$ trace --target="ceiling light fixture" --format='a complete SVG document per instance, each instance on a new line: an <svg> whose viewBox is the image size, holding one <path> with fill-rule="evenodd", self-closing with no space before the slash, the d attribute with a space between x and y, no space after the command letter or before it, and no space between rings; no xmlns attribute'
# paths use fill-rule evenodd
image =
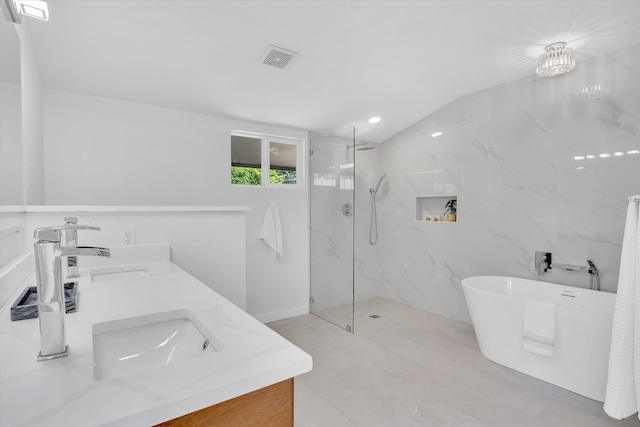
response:
<svg viewBox="0 0 640 427"><path fill-rule="evenodd" d="M40 0L13 0L17 10L23 15L46 21L48 21L49 14L48 7L46 1Z"/></svg>
<svg viewBox="0 0 640 427"><path fill-rule="evenodd" d="M586 158L583 156L576 156L575 155L574 160L582 160Z"/></svg>
<svg viewBox="0 0 640 427"><path fill-rule="evenodd" d="M381 121L381 117L376 117L378 116L374 117L373 117L368 120L369 123L373 124L377 123Z"/></svg>
<svg viewBox="0 0 640 427"><path fill-rule="evenodd" d="M545 77L556 76L571 71L575 66L575 59L573 53L573 49L566 47L566 43L562 42L556 42L545 47L545 52L538 57L536 73L540 76Z"/></svg>
<svg viewBox="0 0 640 427"><path fill-rule="evenodd" d="M624 154L624 152L614 152L614 155L617 156L623 156Z"/></svg>
<svg viewBox="0 0 640 427"><path fill-rule="evenodd" d="M439 131L435 132L430 135L433 137L437 137L443 134L443 132Z"/></svg>
<svg viewBox="0 0 640 427"><path fill-rule="evenodd" d="M640 154L640 150L629 150L631 151L627 151L627 154Z"/></svg>
<svg viewBox="0 0 640 427"><path fill-rule="evenodd" d="M601 158L609 158L610 156L610 154L608 153L603 153L598 156Z"/></svg>
<svg viewBox="0 0 640 427"><path fill-rule="evenodd" d="M586 158L589 159L594 159L595 157L595 155L587 155Z"/></svg>

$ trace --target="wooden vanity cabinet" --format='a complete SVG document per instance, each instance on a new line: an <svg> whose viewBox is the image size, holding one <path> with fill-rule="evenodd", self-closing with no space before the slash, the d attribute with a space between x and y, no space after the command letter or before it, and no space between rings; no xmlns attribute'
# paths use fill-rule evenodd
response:
<svg viewBox="0 0 640 427"><path fill-rule="evenodd" d="M291 379L286 380L192 413L160 424L156 427L212 427L216 426L233 427L293 427L293 401L294 381L292 377Z"/></svg>

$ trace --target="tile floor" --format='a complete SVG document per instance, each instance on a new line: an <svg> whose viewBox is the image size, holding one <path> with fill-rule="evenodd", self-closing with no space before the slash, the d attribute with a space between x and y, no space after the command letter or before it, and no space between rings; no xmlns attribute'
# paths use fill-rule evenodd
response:
<svg viewBox="0 0 640 427"><path fill-rule="evenodd" d="M356 304L355 334L349 333L311 314L270 323L270 327L313 356L314 370L295 379L295 427L410 427L424 426L551 427L640 426L640 420L633 416L621 421L610 419L602 409L602 404L491 362L481 354L471 325L378 298ZM367 317L373 314L379 315L378 320Z"/></svg>

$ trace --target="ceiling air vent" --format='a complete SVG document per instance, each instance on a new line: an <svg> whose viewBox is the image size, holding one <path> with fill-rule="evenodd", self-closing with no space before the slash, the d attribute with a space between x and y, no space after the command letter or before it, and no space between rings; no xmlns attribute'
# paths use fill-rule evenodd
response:
<svg viewBox="0 0 640 427"><path fill-rule="evenodd" d="M286 66L297 53L292 51L275 46L269 45L262 56L261 60L263 64L273 66L277 68L285 68Z"/></svg>

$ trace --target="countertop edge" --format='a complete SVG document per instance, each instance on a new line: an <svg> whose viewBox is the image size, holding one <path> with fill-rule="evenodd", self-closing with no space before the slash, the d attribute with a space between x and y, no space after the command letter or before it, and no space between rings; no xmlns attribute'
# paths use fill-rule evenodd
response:
<svg viewBox="0 0 640 427"><path fill-rule="evenodd" d="M170 212L242 212L250 210L250 206L99 206L88 205L84 206L80 205L76 206L68 205L57 206L51 205L29 205L17 207L15 206L0 210L0 213L42 213L73 212Z"/></svg>

